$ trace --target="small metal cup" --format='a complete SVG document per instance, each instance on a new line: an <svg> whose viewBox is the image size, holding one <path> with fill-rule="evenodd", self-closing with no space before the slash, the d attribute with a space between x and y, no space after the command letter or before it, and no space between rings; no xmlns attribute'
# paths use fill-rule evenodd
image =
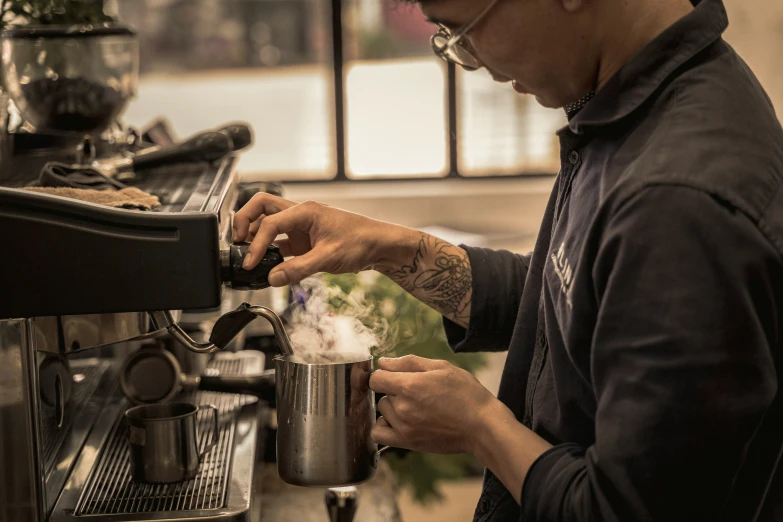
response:
<svg viewBox="0 0 783 522"><path fill-rule="evenodd" d="M218 433L218 411L214 405L197 406L186 402L139 405L125 412L128 429L130 448L132 477L134 481L145 483L175 483L195 478L201 460L216 444ZM214 431L209 444L199 454L196 421L197 413L205 408L212 411L214 423Z"/></svg>

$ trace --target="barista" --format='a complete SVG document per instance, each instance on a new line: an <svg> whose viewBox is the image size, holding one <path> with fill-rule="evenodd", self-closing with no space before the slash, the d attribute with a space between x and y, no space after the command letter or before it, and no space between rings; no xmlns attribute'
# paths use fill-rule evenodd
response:
<svg viewBox="0 0 783 522"><path fill-rule="evenodd" d="M544 107L565 107L570 123L559 133L562 163L533 253L525 255L452 244L424 233L312 202L296 203L261 193L235 215L235 238L253 240L245 265L252 268L273 240L290 259L274 269L269 278L274 287L292 283L317 272L345 273L375 268L443 315L449 341L456 351L508 350L507 361L497 399L468 373L445 362L413 357L382 359L369 384L387 395L378 404L382 417L372 432L375 442L427 452L472 452L488 467L475 518L481 521L771 521L783 518L783 474L777 469L783 447L783 404L779 390L783 311L783 133L769 101L753 74L721 36L728 23L722 0L487 0L424 0L420 7L438 29L432 43L438 56L469 69L486 68L498 82L511 81L516 92L533 94Z"/></svg>

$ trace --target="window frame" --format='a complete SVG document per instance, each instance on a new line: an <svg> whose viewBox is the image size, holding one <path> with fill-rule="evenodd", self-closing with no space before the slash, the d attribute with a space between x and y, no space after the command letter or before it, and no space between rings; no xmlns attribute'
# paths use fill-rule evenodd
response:
<svg viewBox="0 0 783 522"><path fill-rule="evenodd" d="M448 135L447 148L448 157L447 172L445 176L416 175L352 176L348 176L346 168L345 69L343 50L343 0L330 0L331 8L330 22L331 26L334 106L334 124L336 171L332 177L320 179L284 179L283 183L314 183L335 182L368 183L410 181L428 181L450 179L479 180L488 180L528 178L551 178L555 176L555 172L526 171L513 174L482 175L472 176L462 174L459 168L458 149L459 145L458 126L458 86L456 66L452 63L447 63L447 80L446 84L447 102L447 131Z"/></svg>

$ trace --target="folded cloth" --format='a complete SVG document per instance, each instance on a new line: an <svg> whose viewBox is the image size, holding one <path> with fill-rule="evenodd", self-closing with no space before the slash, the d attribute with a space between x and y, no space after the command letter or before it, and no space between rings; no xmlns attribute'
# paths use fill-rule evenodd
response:
<svg viewBox="0 0 783 522"><path fill-rule="evenodd" d="M128 186L109 177L108 177L96 169L88 166L70 165L59 162L47 162L40 172L37 185L43 187L66 187L86 189L114 189L118 190L126 188Z"/></svg>
<svg viewBox="0 0 783 522"><path fill-rule="evenodd" d="M66 187L25 187L23 190L66 197L83 201L119 208L141 210L149 210L160 205L158 197L150 194L134 187L130 187L117 190L105 190L85 189Z"/></svg>

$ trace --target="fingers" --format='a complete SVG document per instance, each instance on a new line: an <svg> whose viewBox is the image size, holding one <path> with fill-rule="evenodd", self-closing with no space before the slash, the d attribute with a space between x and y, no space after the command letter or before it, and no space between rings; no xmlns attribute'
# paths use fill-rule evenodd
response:
<svg viewBox="0 0 783 522"><path fill-rule="evenodd" d="M263 257L268 247L279 235L294 231L308 232L316 217L317 209L322 207L316 204L311 205L307 203L293 206L272 215L268 215L262 220L243 262L243 269L249 270L256 266ZM241 223L237 223L235 218L235 224L238 228ZM249 227L249 222L245 227L245 232Z"/></svg>
<svg viewBox="0 0 783 522"><path fill-rule="evenodd" d="M322 257L319 253L321 249L314 249L305 254L292 258L275 267L269 274L269 282L271 286L278 287L299 282L304 279L321 271Z"/></svg>
<svg viewBox="0 0 783 522"><path fill-rule="evenodd" d="M261 224L263 217L262 217L250 224L247 235L245 239L249 242L252 242Z"/></svg>
<svg viewBox="0 0 783 522"><path fill-rule="evenodd" d="M278 246L281 254L284 258L293 256L294 255L292 246L290 240L286 238L279 238L274 241L274 244Z"/></svg>
<svg viewBox="0 0 783 522"><path fill-rule="evenodd" d="M399 395L408 394L410 387L410 374L396 372L392 372L384 370L375 370L370 378L370 388L374 391L380 393L384 393L388 395Z"/></svg>
<svg viewBox="0 0 783 522"><path fill-rule="evenodd" d="M234 238L238 241L245 241L249 231L250 224L256 221L263 215L271 215L292 207L296 205L296 203L265 193L258 193L244 206L236 213L233 220Z"/></svg>
<svg viewBox="0 0 783 522"><path fill-rule="evenodd" d="M398 427L400 424L399 418L394 408L393 402L390 396L383 396L379 401L377 407L378 410L387 423L393 427Z"/></svg>
<svg viewBox="0 0 783 522"><path fill-rule="evenodd" d="M371 437L374 442L378 444L399 447L403 447L401 437L397 434L384 417L380 417L371 431Z"/></svg>
<svg viewBox="0 0 783 522"><path fill-rule="evenodd" d="M391 358L383 357L378 360L378 368L384 370L391 372L423 372L442 369L450 364L442 360L433 360L420 357L413 355L408 355L398 358Z"/></svg>

